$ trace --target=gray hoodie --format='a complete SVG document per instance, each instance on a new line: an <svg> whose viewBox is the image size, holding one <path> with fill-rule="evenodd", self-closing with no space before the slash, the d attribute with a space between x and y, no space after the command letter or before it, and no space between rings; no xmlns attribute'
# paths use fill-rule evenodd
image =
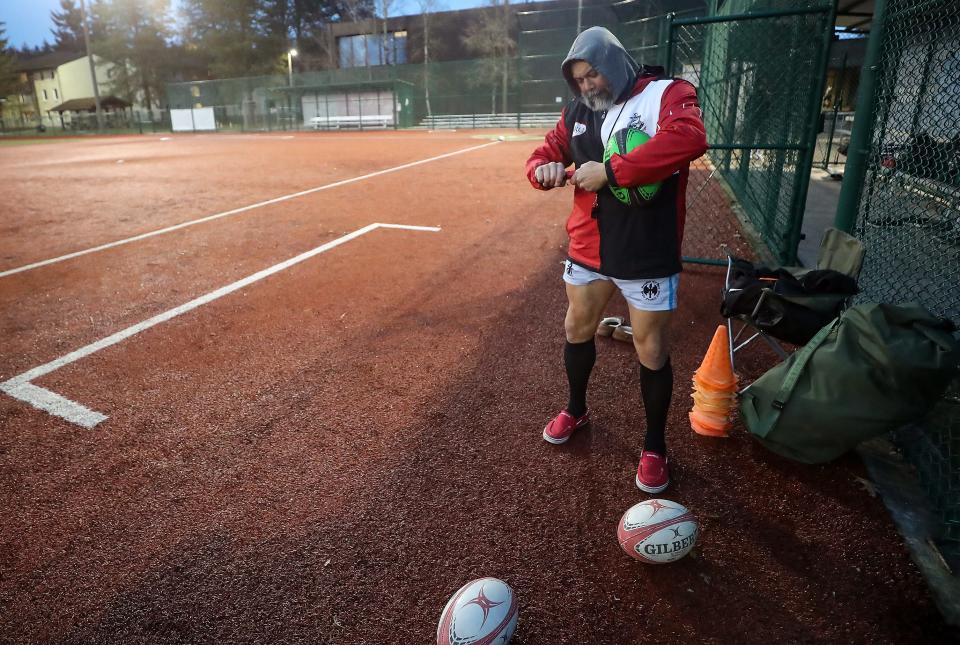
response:
<svg viewBox="0 0 960 645"><path fill-rule="evenodd" d="M578 35L562 65L562 74L575 95L579 97L581 93L577 84L572 78L571 67L574 61L582 60L587 62L607 79L616 103L623 100L634 86L640 67L625 49L618 39L608 30L602 27L592 27Z"/></svg>

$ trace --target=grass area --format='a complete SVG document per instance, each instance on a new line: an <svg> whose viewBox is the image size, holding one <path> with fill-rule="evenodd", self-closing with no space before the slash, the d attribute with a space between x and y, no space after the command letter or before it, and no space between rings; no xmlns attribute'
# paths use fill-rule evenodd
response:
<svg viewBox="0 0 960 645"><path fill-rule="evenodd" d="M13 139L5 140L0 136L0 147L22 146L26 145L41 144L59 143L74 140L70 138L41 138L19 139Z"/></svg>

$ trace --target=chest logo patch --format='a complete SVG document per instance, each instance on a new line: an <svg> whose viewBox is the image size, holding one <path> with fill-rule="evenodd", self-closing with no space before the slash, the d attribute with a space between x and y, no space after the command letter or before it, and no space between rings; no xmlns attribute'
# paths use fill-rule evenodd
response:
<svg viewBox="0 0 960 645"><path fill-rule="evenodd" d="M629 127L632 128L643 130L645 131L645 124L639 114L632 114L629 119Z"/></svg>
<svg viewBox="0 0 960 645"><path fill-rule="evenodd" d="M572 136L575 137L580 135L586 132L586 125L582 123L575 123Z"/></svg>

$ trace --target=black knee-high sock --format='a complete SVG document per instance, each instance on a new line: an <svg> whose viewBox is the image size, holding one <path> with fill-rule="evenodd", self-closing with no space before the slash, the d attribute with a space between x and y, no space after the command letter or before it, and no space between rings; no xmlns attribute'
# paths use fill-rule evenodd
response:
<svg viewBox="0 0 960 645"><path fill-rule="evenodd" d="M665 430L666 422L669 411L673 386L673 372L669 357L666 362L659 370L651 370L641 364L641 391L646 413L647 427L644 445L644 450L655 452L662 455L666 455Z"/></svg>
<svg viewBox="0 0 960 645"><path fill-rule="evenodd" d="M578 417L586 413L586 392L588 380L596 359L596 347L593 337L589 341L575 344L567 341L564 347L564 361L570 389L570 395L567 410L571 415Z"/></svg>

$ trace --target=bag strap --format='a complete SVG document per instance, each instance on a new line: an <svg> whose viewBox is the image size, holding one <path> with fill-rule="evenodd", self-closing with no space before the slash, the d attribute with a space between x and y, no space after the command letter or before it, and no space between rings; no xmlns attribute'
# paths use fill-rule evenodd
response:
<svg viewBox="0 0 960 645"><path fill-rule="evenodd" d="M758 415L749 414L754 422L755 428L751 430L757 436L764 438L773 430L805 367L817 349L839 324L841 318L837 318L829 324L824 326L809 342L796 352L793 364L788 371L779 390L771 403L773 411L764 421Z"/></svg>

